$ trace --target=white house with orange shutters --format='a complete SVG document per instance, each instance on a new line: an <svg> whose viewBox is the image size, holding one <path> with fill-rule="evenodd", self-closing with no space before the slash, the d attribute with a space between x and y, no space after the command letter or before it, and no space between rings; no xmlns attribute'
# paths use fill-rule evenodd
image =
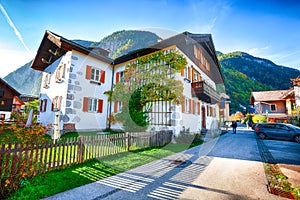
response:
<svg viewBox="0 0 300 200"><path fill-rule="evenodd" d="M179 73L174 74L174 79L181 80L184 89L182 102L180 106L169 102L161 101L153 102L151 110L149 114L150 125L149 129L155 130L168 129L174 130L177 133L182 130L188 130L192 132L199 132L208 129L218 128L220 105L220 97L216 87L223 84L223 79L213 43L212 38L210 34L193 34L186 32L182 33L161 41L154 45L131 52L123 56L113 59L108 57L109 52L100 48L87 48L75 43L49 31L46 31L35 58L32 63L31 68L42 71L43 77L40 94L40 110L38 118L41 124L45 125L58 124L60 131L74 130L81 131L102 130L107 128L118 129L122 129L122 124L118 123L113 124L108 120L109 116L116 114L122 109L122 101L111 102L108 97L107 92L113 90L113 85L120 81L123 81L124 71L127 64L135 62L137 58L151 54L158 51L165 53L172 51L180 52L186 59L188 63L185 68Z"/></svg>

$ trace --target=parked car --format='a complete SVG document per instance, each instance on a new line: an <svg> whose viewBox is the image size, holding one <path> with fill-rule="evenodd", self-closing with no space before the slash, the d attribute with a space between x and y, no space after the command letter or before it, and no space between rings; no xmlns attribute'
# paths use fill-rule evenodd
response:
<svg viewBox="0 0 300 200"><path fill-rule="evenodd" d="M257 123L255 127L255 132L258 138L261 139L270 138L288 140L293 140L299 143L300 143L300 128L296 126L290 124L276 123Z"/></svg>

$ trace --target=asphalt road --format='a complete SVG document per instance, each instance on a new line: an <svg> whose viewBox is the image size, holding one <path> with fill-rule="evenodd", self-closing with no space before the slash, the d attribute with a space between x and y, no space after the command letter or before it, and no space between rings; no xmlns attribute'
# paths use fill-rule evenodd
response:
<svg viewBox="0 0 300 200"><path fill-rule="evenodd" d="M266 186L266 180L261 157L256 139L253 132L244 128L238 128L237 134L229 133L218 138L212 139L207 136L206 141L203 145L188 150L136 168L132 170L77 188L46 198L50 200L57 199L131 199L140 200L144 199L229 199L284 199L268 193ZM270 147L270 152L274 153L274 158L279 158L285 154L278 151L274 151ZM283 143L293 146L297 149L299 144L294 145L291 143ZM185 162L182 165L175 162L180 160ZM262 141L268 143L273 143L277 141Z"/></svg>

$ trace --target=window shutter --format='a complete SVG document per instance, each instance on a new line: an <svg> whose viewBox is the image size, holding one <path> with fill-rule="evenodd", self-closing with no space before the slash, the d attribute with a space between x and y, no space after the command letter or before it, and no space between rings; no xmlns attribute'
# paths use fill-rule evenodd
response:
<svg viewBox="0 0 300 200"><path fill-rule="evenodd" d="M102 113L103 111L103 100L102 99L98 99L98 113Z"/></svg>
<svg viewBox="0 0 300 200"><path fill-rule="evenodd" d="M192 114L195 114L195 101L194 100L190 101L192 102Z"/></svg>
<svg viewBox="0 0 300 200"><path fill-rule="evenodd" d="M120 72L117 72L116 75L116 82L117 84L120 80Z"/></svg>
<svg viewBox="0 0 300 200"><path fill-rule="evenodd" d="M193 113L192 110L192 101L193 100L189 99L189 112L190 114Z"/></svg>
<svg viewBox="0 0 300 200"><path fill-rule="evenodd" d="M181 71L181 76L185 76L184 75L185 68L182 68Z"/></svg>
<svg viewBox="0 0 300 200"><path fill-rule="evenodd" d="M56 102L56 98L57 97L53 98L51 107L51 111L54 111L55 106Z"/></svg>
<svg viewBox="0 0 300 200"><path fill-rule="evenodd" d="M117 113L118 111L118 101L115 101L114 104L114 113Z"/></svg>
<svg viewBox="0 0 300 200"><path fill-rule="evenodd" d="M61 106L62 96L59 96L57 100L57 109L60 110L61 110Z"/></svg>
<svg viewBox="0 0 300 200"><path fill-rule="evenodd" d="M46 112L47 103L47 99L44 99L44 102L43 107L44 105L43 111Z"/></svg>
<svg viewBox="0 0 300 200"><path fill-rule="evenodd" d="M193 67L192 70L192 82L196 81L195 80L194 75L195 72Z"/></svg>
<svg viewBox="0 0 300 200"><path fill-rule="evenodd" d="M185 98L183 95L181 101L182 113L186 112L185 111Z"/></svg>
<svg viewBox="0 0 300 200"><path fill-rule="evenodd" d="M88 112L88 102L89 98L85 97L83 99L83 112Z"/></svg>
<svg viewBox="0 0 300 200"><path fill-rule="evenodd" d="M200 102L198 102L198 113L200 116Z"/></svg>
<svg viewBox="0 0 300 200"><path fill-rule="evenodd" d="M65 76L66 64L64 64L61 69L62 70L61 73L61 78L65 78Z"/></svg>
<svg viewBox="0 0 300 200"><path fill-rule="evenodd" d="M101 70L100 81L102 83L106 82L105 81L105 71L103 70Z"/></svg>
<svg viewBox="0 0 300 200"><path fill-rule="evenodd" d="M49 72L47 75L47 85L49 85L51 80L51 76Z"/></svg>
<svg viewBox="0 0 300 200"><path fill-rule="evenodd" d="M90 80L91 76L91 66L88 66L87 64L86 69L86 79Z"/></svg>
<svg viewBox="0 0 300 200"><path fill-rule="evenodd" d="M40 104L39 111L42 112L43 110L43 100L40 100Z"/></svg>
<svg viewBox="0 0 300 200"><path fill-rule="evenodd" d="M188 79L191 80L191 69L192 68L188 67Z"/></svg>

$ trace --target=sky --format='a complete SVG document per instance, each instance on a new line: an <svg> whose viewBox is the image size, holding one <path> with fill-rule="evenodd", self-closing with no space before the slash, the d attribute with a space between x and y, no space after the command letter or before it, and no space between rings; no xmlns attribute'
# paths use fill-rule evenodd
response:
<svg viewBox="0 0 300 200"><path fill-rule="evenodd" d="M279 65L300 69L300 0L179 0L78 0L0 0L0 77L4 77L11 72L22 66L34 58L45 31L49 30L68 39L79 39L93 41L98 41L116 31L125 30L155 30L162 37L167 37L173 34L187 31L192 33L211 34L216 50L225 53L240 51L248 53L254 56L268 59Z"/></svg>

